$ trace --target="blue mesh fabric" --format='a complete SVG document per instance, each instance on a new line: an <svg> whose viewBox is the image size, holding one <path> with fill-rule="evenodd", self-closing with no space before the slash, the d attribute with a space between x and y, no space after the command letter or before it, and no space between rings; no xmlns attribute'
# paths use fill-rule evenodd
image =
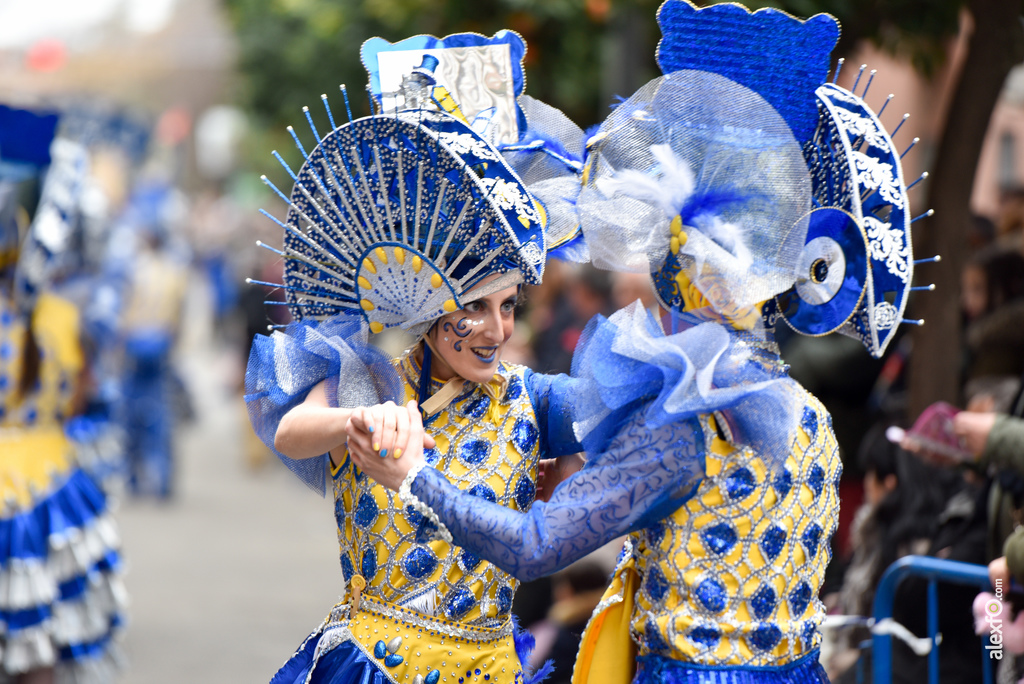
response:
<svg viewBox="0 0 1024 684"><path fill-rule="evenodd" d="M774 467L783 461L800 416L795 399L799 394L780 366L755 359L749 341L719 324L693 319L682 321L683 331L669 336L638 303L606 319L601 316L591 323L577 348L573 364L576 431L588 453L586 467L557 487L548 502L537 502L524 514L463 494L432 468L423 469L412 484L412 492L438 514L457 544L525 581L554 572L620 535L650 525L683 504L704 476L704 436L696 416L720 410L738 442L754 447Z"/></svg>
<svg viewBox="0 0 1024 684"><path fill-rule="evenodd" d="M646 427L642 411L632 412L600 458L558 486L548 502L535 502L526 514L461 492L434 468L424 468L413 483L412 492L438 514L453 536L455 543L526 582L564 567L620 535L647 523L645 514L655 511L659 518L666 514L666 501L675 501L671 509L681 504L692 487L681 483L698 482L703 472L701 431L697 421L679 421L651 430Z"/></svg>
<svg viewBox="0 0 1024 684"><path fill-rule="evenodd" d="M246 402L251 422L257 435L304 482L323 497L327 488L327 455L299 460L291 459L274 449L274 439L279 422L287 412L303 401L311 389L325 379L329 405L345 408L374 405L390 400L400 403L403 397L401 379L389 356L368 343L368 332L359 314L337 316L322 322L308 320L295 323L269 336L260 335L255 338L246 373Z"/></svg>
<svg viewBox="0 0 1024 684"><path fill-rule="evenodd" d="M643 403L648 427L658 427L671 422L717 411L724 415L738 444L749 446L765 456L772 468L782 464L802 409L798 385L787 376L776 356L769 364L756 357L756 334L748 331L741 334L721 324L686 315L676 318L676 327L682 331L666 336L657 320L637 302L608 318L596 317L586 328L573 357L572 377L588 383L587 391L580 392L581 403L576 408L576 432L589 455L600 453L618 422L607 418L614 412L624 414Z"/></svg>

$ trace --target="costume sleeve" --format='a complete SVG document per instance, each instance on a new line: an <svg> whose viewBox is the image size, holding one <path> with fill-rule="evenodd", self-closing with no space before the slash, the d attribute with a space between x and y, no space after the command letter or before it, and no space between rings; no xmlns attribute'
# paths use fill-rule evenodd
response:
<svg viewBox="0 0 1024 684"><path fill-rule="evenodd" d="M522 377L537 419L541 442L540 453L545 457L554 457L582 452L583 446L573 432L573 394L579 391L581 383L564 374L548 375L536 373L528 369Z"/></svg>
<svg viewBox="0 0 1024 684"><path fill-rule="evenodd" d="M1024 419L999 414L996 419L986 441L982 456L984 462L994 464L1001 468L1009 468L1024 474Z"/></svg>
<svg viewBox="0 0 1024 684"><path fill-rule="evenodd" d="M573 381L579 385L571 405L573 432L586 451L586 467L556 487L549 502L535 502L528 512L518 512L465 494L432 467L413 472L403 487L414 500L407 502L444 525L457 544L524 580L557 571L619 535L650 525L673 511L689 497L704 476L704 439L698 416L716 411L727 421L735 441L763 453L769 471L782 460L772 454L785 454L799 422L802 395L784 374L750 361L749 349L718 324L705 324L668 337L642 307L632 307L606 319L600 317L589 325L573 358Z"/></svg>
<svg viewBox="0 0 1024 684"><path fill-rule="evenodd" d="M348 408L376 405L390 399L400 404L403 396L401 380L389 357L368 344L366 331L361 322L353 317L339 316L323 323L303 321L293 324L269 336L257 335L253 344L246 372L246 403L253 429L263 442L304 482L317 493L324 495L327 488L328 454L300 460L290 458L274 449L275 436L281 420L288 411L303 402L313 387L326 379L326 393L330 406Z"/></svg>
<svg viewBox="0 0 1024 684"><path fill-rule="evenodd" d="M637 412L610 443L608 451L558 486L548 502L535 502L525 514L465 493L449 482L442 473L431 467L421 469L409 488L418 501L408 503L426 505L449 531L455 543L490 561L524 582L555 572L619 536L666 516L689 498L703 474L703 444L700 425L695 419L669 424L653 430L647 429L642 412Z"/></svg>

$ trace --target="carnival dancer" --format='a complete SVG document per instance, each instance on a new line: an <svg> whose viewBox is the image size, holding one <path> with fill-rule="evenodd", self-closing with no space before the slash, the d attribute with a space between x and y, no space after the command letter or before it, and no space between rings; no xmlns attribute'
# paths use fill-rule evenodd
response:
<svg viewBox="0 0 1024 684"><path fill-rule="evenodd" d="M735 4L702 10L679 1L666 3L659 15L663 28L702 27L686 34L696 43L680 68L647 85L615 111L593 139L578 205L591 256L616 269L650 265L656 290L679 332L666 336L649 316L635 309L596 323L578 349L572 374L611 406L629 396L630 387L664 383L656 401L644 406L604 452L587 450L588 464L524 515L463 496L413 451L396 460L377 458L366 436L380 424L364 411L356 413L348 428L351 456L371 477L400 492L409 505L428 508L462 546L522 579L555 571L622 532L633 532L612 584L583 637L574 682L827 681L817 661L818 630L824 610L817 596L830 555L828 541L837 523L840 458L827 413L817 400L787 377L772 332L780 314L801 333L851 333L880 356L903 312L912 269L906 189L891 139L860 97L824 81L828 53L838 34L834 20L821 15L805 23L772 11L750 14ZM689 431L697 453L688 490L662 490L664 505L630 516L630 499L603 486L660 446L644 429L668 424ZM780 112L752 87L764 87L735 56L737 27L742 38L755 42L795 33L807 62L791 66L802 75L781 85ZM672 64L668 29L658 59ZM806 161L794 132L806 131ZM728 50L715 44L728 28ZM817 97L819 109L800 107Z"/></svg>
<svg viewBox="0 0 1024 684"><path fill-rule="evenodd" d="M116 666L115 637L125 599L120 580L119 539L102 491L87 473L76 465L74 444L65 436L64 423L76 412L84 366L78 311L73 305L47 291L48 265L66 246L73 215L74 184L67 181L78 177L73 167L82 161L75 148L54 137L58 116L0 107L0 373L0 670L0 679L31 682L61 681L109 682ZM26 186L47 167L38 208L23 202ZM30 228L27 220L29 209L36 209Z"/></svg>
<svg viewBox="0 0 1024 684"><path fill-rule="evenodd" d="M491 38L463 34L442 39L420 36L392 45L375 38L362 49L380 114L338 125L321 138L312 125L317 144L295 176L284 228L285 294L297 324L255 341L247 373L247 402L256 432L316 491L333 490L346 596L275 677L274 682L528 682L510 611L517 581L507 573L452 544L429 511L416 509L364 475L346 453L344 428L353 411L366 406L384 422L373 448L383 456L401 455L407 426L419 426L417 448L463 491L511 510L528 510L535 499L540 458L578 453L582 449L572 425L575 396L569 378L543 376L502 360L521 283L539 283L550 246L571 244L572 234L558 234L550 214L561 211L554 202L544 207L505 161L494 144L522 142L526 122L515 96L521 95L523 43L517 35L504 31ZM394 360L367 344L369 334L401 326L417 340L408 352ZM593 416L595 432L620 416ZM458 84L481 102L470 107L470 96L445 84ZM655 501L639 493L636 509ZM571 161L564 149L550 158ZM383 68L398 61L398 73ZM556 226L574 231L574 221Z"/></svg>

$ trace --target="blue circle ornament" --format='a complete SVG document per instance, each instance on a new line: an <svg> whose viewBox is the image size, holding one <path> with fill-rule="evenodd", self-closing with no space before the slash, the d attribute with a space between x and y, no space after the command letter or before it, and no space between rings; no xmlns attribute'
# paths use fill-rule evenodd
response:
<svg viewBox="0 0 1024 684"><path fill-rule="evenodd" d="M826 207L810 211L807 239L796 266L798 279L794 288L776 298L783 318L796 331L808 336L822 336L834 332L846 324L855 313L863 300L868 278L868 248L864 234L853 215L843 209Z"/></svg>

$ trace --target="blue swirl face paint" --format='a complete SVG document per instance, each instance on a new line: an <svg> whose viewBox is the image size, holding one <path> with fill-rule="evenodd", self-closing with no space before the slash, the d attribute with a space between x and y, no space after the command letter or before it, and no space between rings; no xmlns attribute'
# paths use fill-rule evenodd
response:
<svg viewBox="0 0 1024 684"><path fill-rule="evenodd" d="M466 317L462 317L454 326L450 321L445 321L442 327L444 332L453 334L459 338L452 345L455 351L461 352L463 339L470 335L472 331L468 326ZM445 340L449 339L446 335Z"/></svg>
<svg viewBox="0 0 1024 684"><path fill-rule="evenodd" d="M435 377L444 381L456 375L472 382L484 383L489 381L497 371L505 344L510 337L514 328L514 312L519 288L514 286L484 296L467 303L464 308L441 318L430 332L433 347L437 353L434 358L443 362L433 369Z"/></svg>

